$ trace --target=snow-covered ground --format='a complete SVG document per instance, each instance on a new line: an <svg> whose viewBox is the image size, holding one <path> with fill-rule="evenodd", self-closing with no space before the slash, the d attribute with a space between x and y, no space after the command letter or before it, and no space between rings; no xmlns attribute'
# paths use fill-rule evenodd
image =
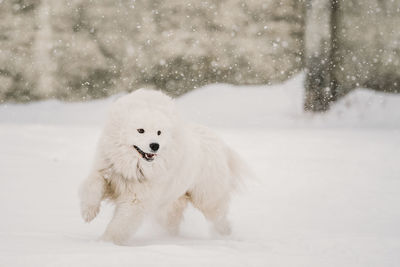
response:
<svg viewBox="0 0 400 267"><path fill-rule="evenodd" d="M229 144L234 147L251 166L258 178L249 181L247 187L233 201L230 216L233 226L233 235L225 239L209 235L207 223L200 213L191 208L186 212L181 235L177 237L170 237L149 220L132 240L129 246L121 247L97 241L112 214L112 207L105 204L99 217L93 223L85 224L80 217L77 188L88 172L104 116L111 99L82 103L64 103L49 101L26 105L4 104L0 107L0 266L289 266L341 266L386 266L400 267L400 96L383 94L361 89L353 92L334 106L328 113L319 115L303 114L302 109L302 76L297 76L281 86L235 87L227 85L214 85L192 92L178 100L178 104L188 118L208 125L216 129Z"/></svg>

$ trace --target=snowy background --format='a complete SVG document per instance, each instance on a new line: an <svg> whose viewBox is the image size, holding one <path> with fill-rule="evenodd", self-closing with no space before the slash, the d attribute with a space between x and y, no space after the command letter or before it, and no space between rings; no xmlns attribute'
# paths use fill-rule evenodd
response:
<svg viewBox="0 0 400 267"><path fill-rule="evenodd" d="M174 95L179 95L202 85L218 82L238 84L263 84L283 81L302 69L303 47L304 0L299 0L167 0L103 0L99 1L77 0L0 0L0 101L28 101L37 99L54 98L73 100L81 100L104 97L118 92L135 89L144 85L158 87Z"/></svg>
<svg viewBox="0 0 400 267"><path fill-rule="evenodd" d="M77 188L88 173L105 114L109 105L115 97L83 103L64 103L53 100L28 104L4 104L0 106L0 230L0 266L256 266L357 267L375 266L400 267L400 96L359 89L337 102L328 113L313 115L302 111L303 75L298 75L284 84L275 86L246 86L238 87L224 84L212 85L194 91L178 99L177 103L187 118L213 127L251 166L258 178L248 180L246 189L235 197L229 216L233 224L233 235L226 238L219 238L209 234L207 223L201 214L192 208L186 211L181 236L171 238L149 219L128 246L122 247L97 241L111 216L112 206L104 205L99 217L87 225L80 217Z"/></svg>
<svg viewBox="0 0 400 267"><path fill-rule="evenodd" d="M383 92L400 92L400 0L133 0L0 0L0 266L213 266L400 267L400 95ZM158 88L176 97L177 104L186 118L210 126L247 161L257 177L247 180L245 189L234 198L229 216L233 224L233 234L225 239L210 235L206 219L191 207L186 213L180 237L170 237L149 218L128 246L121 247L97 241L112 214L113 207L105 203L98 218L88 225L81 220L77 193L79 185L89 172L96 144L109 106L118 96L142 86ZM326 113L303 112L304 108L315 111L329 109Z"/></svg>

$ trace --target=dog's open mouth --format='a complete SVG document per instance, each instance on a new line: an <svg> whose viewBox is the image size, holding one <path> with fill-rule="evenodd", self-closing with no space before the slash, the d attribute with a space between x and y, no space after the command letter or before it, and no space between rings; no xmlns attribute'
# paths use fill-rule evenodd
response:
<svg viewBox="0 0 400 267"><path fill-rule="evenodd" d="M147 153L143 151L138 147L135 145L132 146L136 149L136 150L142 157L144 159L149 162L153 161L157 154L149 153Z"/></svg>

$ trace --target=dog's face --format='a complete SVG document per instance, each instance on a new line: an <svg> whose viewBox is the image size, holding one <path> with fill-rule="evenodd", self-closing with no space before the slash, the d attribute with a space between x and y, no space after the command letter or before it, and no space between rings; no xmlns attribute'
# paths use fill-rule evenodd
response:
<svg viewBox="0 0 400 267"><path fill-rule="evenodd" d="M104 155L117 171L122 174L128 179L139 179L143 174L138 173L138 168L148 178L157 172L162 172L162 169L172 161L175 157L177 135L179 136L180 120L175 110L172 99L158 92L139 90L117 100L112 106L103 137L103 150Z"/></svg>
<svg viewBox="0 0 400 267"><path fill-rule="evenodd" d="M131 147L133 157L137 157L141 160L148 162L157 161L159 157L163 157L166 153L172 141L173 127L171 119L166 117L166 115L158 112L141 112L130 119L130 121L124 129L124 138L126 141L126 145Z"/></svg>

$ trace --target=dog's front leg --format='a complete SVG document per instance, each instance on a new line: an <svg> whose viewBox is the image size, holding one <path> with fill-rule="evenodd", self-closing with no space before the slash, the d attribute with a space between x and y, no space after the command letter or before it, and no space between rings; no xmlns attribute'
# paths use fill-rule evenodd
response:
<svg viewBox="0 0 400 267"><path fill-rule="evenodd" d="M95 218L99 211L101 202L104 196L106 186L106 182L104 178L100 174L98 171L92 171L88 178L82 184L80 189L81 211L82 216L85 221L89 222Z"/></svg>
<svg viewBox="0 0 400 267"><path fill-rule="evenodd" d="M108 226L105 232L102 237L102 240L106 241L110 241L118 245L126 244L130 237L135 233L137 229L140 225L143 219L144 215L143 206L135 201L130 201L128 202L124 202L118 203L115 209L113 217Z"/></svg>

